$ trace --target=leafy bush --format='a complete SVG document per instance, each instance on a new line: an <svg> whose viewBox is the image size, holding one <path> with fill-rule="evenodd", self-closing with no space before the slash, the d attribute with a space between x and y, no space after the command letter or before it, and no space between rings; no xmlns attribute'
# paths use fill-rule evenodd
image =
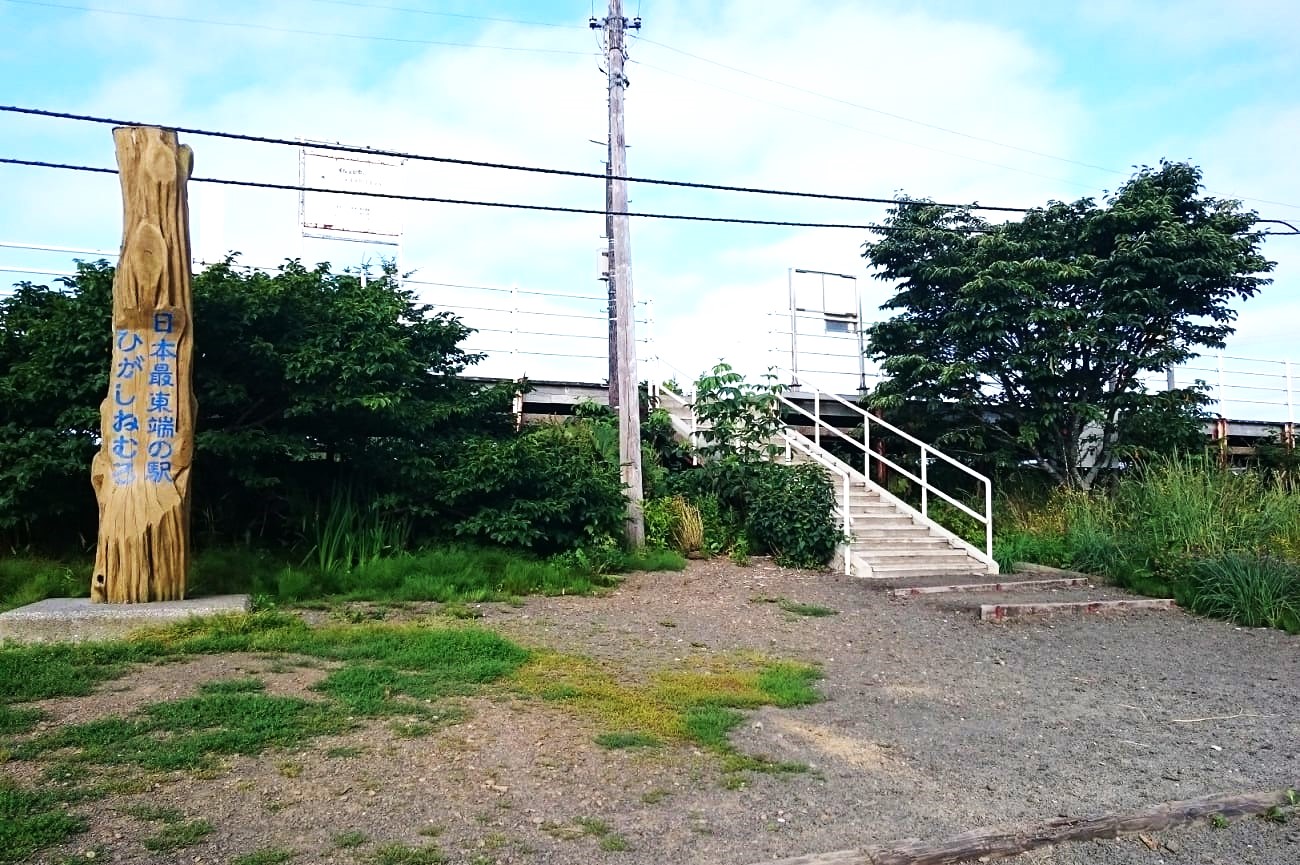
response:
<svg viewBox="0 0 1300 865"><path fill-rule="evenodd" d="M438 495L455 518L454 531L461 538L525 549L546 554L575 549L607 537L621 537L627 508L618 465L602 455L594 424L581 420L563 424L543 424L528 428L516 437L501 439L480 439L467 442L455 471L449 472Z"/></svg>
<svg viewBox="0 0 1300 865"><path fill-rule="evenodd" d="M459 375L480 358L459 347L471 330L449 313L434 311L397 283L391 270L363 282L356 274L335 274L324 264L310 270L291 260L276 273L244 273L229 261L196 274L193 285L196 353L194 379L199 409L196 425L194 524L199 535L213 542L236 540L278 545L295 542L302 523L337 486L364 477L370 490L409 514L419 535L436 534L450 521L438 493L466 436L509 436L512 385L486 388ZM66 552L94 536L97 512L87 473L99 437L99 405L107 390L113 267L102 262L79 264L76 276L53 288L24 284L0 302L0 541Z"/></svg>
<svg viewBox="0 0 1300 865"><path fill-rule="evenodd" d="M729 457L748 462L775 455L781 448L773 442L784 425L779 416L778 396L784 388L775 381L775 374L766 374L762 383L749 383L727 363L718 363L711 372L698 378L693 409L699 421L704 444L699 449L706 460Z"/></svg>
<svg viewBox="0 0 1300 865"><path fill-rule="evenodd" d="M842 533L833 519L834 493L825 471L814 464L785 465L763 464L748 512L747 530L756 548L770 552L778 563L789 567L816 568L825 566L842 540Z"/></svg>
<svg viewBox="0 0 1300 865"><path fill-rule="evenodd" d="M647 498L644 503L644 515L647 547L668 549L675 546L674 538L677 526L677 520L673 504L673 497L662 496L655 498Z"/></svg>

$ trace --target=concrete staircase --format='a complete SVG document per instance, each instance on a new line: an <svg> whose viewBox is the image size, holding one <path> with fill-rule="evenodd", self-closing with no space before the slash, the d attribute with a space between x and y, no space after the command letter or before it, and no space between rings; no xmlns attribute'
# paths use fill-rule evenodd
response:
<svg viewBox="0 0 1300 865"><path fill-rule="evenodd" d="M982 558L979 550L887 493L861 474L824 451L815 455L791 445L783 461L796 464L807 462L835 462L842 473L836 492L841 516L847 515L849 541L838 555L836 564L859 578L891 581L922 577L940 577L956 580L997 574L997 565ZM786 436L797 436L812 447L817 447L799 433L787 429Z"/></svg>
<svg viewBox="0 0 1300 865"><path fill-rule="evenodd" d="M986 550L975 547L899 499L789 425L772 444L782 454L777 458L786 463L816 463L826 470L836 490L836 513L848 538L831 564L838 570L868 580L893 581L934 578L958 582L985 578L999 569ZM700 442L700 430L687 397L661 391L659 406L667 411L680 439L697 446Z"/></svg>

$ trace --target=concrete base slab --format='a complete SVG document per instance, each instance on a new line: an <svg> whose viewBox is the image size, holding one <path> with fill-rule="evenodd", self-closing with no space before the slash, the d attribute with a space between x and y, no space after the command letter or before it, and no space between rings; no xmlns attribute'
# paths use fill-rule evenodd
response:
<svg viewBox="0 0 1300 865"><path fill-rule="evenodd" d="M8 641L28 643L47 642L73 642L122 638L132 630L161 626L192 617L247 612L251 610L250 595L225 595L185 600L131 604L112 604L92 603L89 598L51 598L5 612L0 614L0 642Z"/></svg>
<svg viewBox="0 0 1300 865"><path fill-rule="evenodd" d="M1090 587L1088 578L1063 578L1057 579L1008 581L1005 582L909 586L886 590L886 594L896 597L963 592L1003 592L1080 587Z"/></svg>
<svg viewBox="0 0 1300 865"><path fill-rule="evenodd" d="M1174 599L1136 599L1132 600L1101 600L1053 603L1013 604L981 604L980 609L980 619L984 621L1001 621L1011 619L1031 619L1063 614L1083 615L1110 612L1141 610L1172 610L1176 605Z"/></svg>

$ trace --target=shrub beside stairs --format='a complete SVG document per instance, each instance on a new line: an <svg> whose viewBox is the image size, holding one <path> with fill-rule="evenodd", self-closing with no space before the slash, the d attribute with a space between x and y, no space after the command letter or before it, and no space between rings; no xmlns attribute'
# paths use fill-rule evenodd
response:
<svg viewBox="0 0 1300 865"><path fill-rule="evenodd" d="M939 577L956 581L968 577L986 578L998 572L998 565L985 553L906 504L788 424L772 443L782 461L793 463L815 462L826 469L836 490L837 517L845 524L849 541L840 547L832 566L859 578L888 581ZM687 399L662 390L659 405L670 415L676 434L685 442L697 444L701 432Z"/></svg>
<svg viewBox="0 0 1300 865"><path fill-rule="evenodd" d="M789 463L815 463L825 468L836 490L836 510L849 540L838 549L831 567L875 584L894 598L914 598L933 606L978 614L982 620L995 622L1040 618L1064 614L1087 614L1141 610L1168 610L1174 605L1172 599L1140 599L1105 585L1099 586L1087 575L1017 564L1015 573L1002 578L989 550L975 546L909 505L787 423L770 443L779 460ZM678 437L694 446L701 441L700 425L687 398L661 391L660 406L668 412ZM823 419L783 398L784 407L800 414L823 436L838 434ZM938 455L925 445L922 454Z"/></svg>

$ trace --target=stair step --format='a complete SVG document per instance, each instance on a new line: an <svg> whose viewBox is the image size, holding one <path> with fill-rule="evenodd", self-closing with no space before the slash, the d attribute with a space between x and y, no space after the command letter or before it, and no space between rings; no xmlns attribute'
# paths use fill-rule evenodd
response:
<svg viewBox="0 0 1300 865"><path fill-rule="evenodd" d="M911 597L924 595L977 592L982 593L996 592L1001 593L1015 593L1053 588L1089 587L1087 578L1061 578L1044 580L1010 580L1006 581L950 584L936 583L932 585L909 585L887 589L886 594L895 597Z"/></svg>
<svg viewBox="0 0 1300 865"><path fill-rule="evenodd" d="M862 548L849 547L869 561L886 561L893 560L902 563L923 563L959 558L966 559L970 556L966 551L948 546L938 546L931 548Z"/></svg>
<svg viewBox="0 0 1300 865"><path fill-rule="evenodd" d="M1055 603L1013 604L986 604L980 606L980 620L985 621L1001 621L1009 619L1022 619L1043 618L1063 614L1082 615L1112 612L1151 611L1165 611L1173 609L1176 605L1174 599L1121 599Z"/></svg>
<svg viewBox="0 0 1300 865"><path fill-rule="evenodd" d="M878 567L868 559L864 559L872 568L872 578L896 580L913 576L929 576L966 574L974 578L987 578L988 573L987 568L977 561L969 559L950 562L908 565L887 564Z"/></svg>

